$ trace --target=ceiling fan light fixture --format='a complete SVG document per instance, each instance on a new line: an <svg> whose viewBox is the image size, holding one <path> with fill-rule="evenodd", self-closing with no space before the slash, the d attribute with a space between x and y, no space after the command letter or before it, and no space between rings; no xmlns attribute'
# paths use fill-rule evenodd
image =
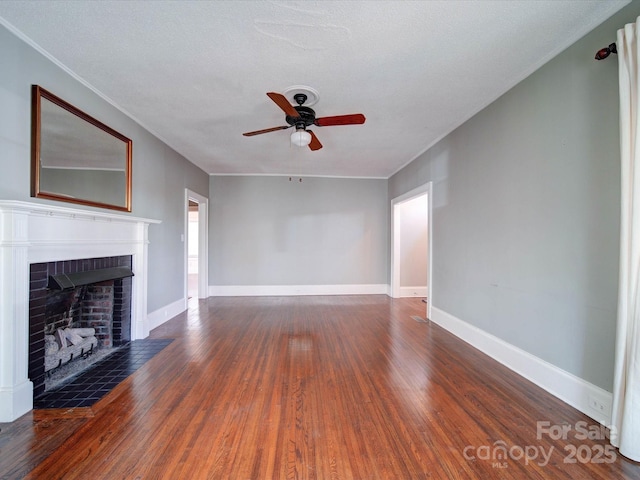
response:
<svg viewBox="0 0 640 480"><path fill-rule="evenodd" d="M291 134L291 143L299 147L307 147L310 143L312 138L310 133L303 129L298 129Z"/></svg>

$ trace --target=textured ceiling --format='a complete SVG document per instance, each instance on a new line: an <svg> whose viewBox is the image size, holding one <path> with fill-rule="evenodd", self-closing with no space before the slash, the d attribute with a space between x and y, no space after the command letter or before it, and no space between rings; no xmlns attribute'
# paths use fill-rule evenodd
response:
<svg viewBox="0 0 640 480"><path fill-rule="evenodd" d="M628 1L551 0L515 1L54 1L5 1L0 1L0 20L10 29L37 46L196 165L211 174L285 174L387 178L529 74L625 5ZM319 117L363 112L367 119L364 125L320 127L313 129L325 148L314 152L290 145L290 129L246 138L241 133L286 124L281 110L265 95L269 91L281 92L291 85L308 85L319 91L320 97L314 108Z"/></svg>

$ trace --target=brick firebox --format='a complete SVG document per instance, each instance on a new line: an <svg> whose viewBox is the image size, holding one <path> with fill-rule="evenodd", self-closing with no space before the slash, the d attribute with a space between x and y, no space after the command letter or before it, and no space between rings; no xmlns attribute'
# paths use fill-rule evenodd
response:
<svg viewBox="0 0 640 480"><path fill-rule="evenodd" d="M132 267L132 256L108 257L30 264L29 322L29 376L34 386L34 398L45 392L44 351L44 334L59 327L72 326L82 327L89 326L95 328L101 347L119 346L131 340L131 309L132 281L131 277L113 280L79 288L70 292L53 292L47 288L49 276L82 272L114 267ZM68 324L68 313L78 320L72 325ZM79 304L81 298L83 303Z"/></svg>

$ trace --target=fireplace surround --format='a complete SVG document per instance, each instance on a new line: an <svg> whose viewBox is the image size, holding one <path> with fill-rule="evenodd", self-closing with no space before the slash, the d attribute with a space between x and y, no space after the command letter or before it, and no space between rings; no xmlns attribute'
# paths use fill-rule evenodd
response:
<svg viewBox="0 0 640 480"><path fill-rule="evenodd" d="M131 310L130 339L142 339L149 335L149 322L147 316L147 283L148 227L160 221L118 214L64 207L40 203L0 200L0 422L11 422L33 408L33 383L29 377L29 312L30 268L32 264L66 261L81 258L91 258L131 256L131 267L135 276L131 280Z"/></svg>

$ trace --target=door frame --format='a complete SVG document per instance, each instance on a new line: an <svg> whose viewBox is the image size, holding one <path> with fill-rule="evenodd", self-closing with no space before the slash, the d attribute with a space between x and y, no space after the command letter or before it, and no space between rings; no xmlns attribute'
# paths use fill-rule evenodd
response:
<svg viewBox="0 0 640 480"><path fill-rule="evenodd" d="M433 303L432 258L433 240L433 224L432 220L433 202L433 182L429 182L411 190L391 200L391 261L390 270L391 274L390 295L393 298L400 298L400 258L401 252L399 211L401 204L418 197L427 195L427 222L428 234L427 257L427 303L426 314L427 318L431 318L431 310Z"/></svg>
<svg viewBox="0 0 640 480"><path fill-rule="evenodd" d="M189 200L198 204L198 298L203 299L208 297L208 212L208 198L186 188L185 191L185 214L183 242L184 244L184 298L186 303L188 300L188 234Z"/></svg>

